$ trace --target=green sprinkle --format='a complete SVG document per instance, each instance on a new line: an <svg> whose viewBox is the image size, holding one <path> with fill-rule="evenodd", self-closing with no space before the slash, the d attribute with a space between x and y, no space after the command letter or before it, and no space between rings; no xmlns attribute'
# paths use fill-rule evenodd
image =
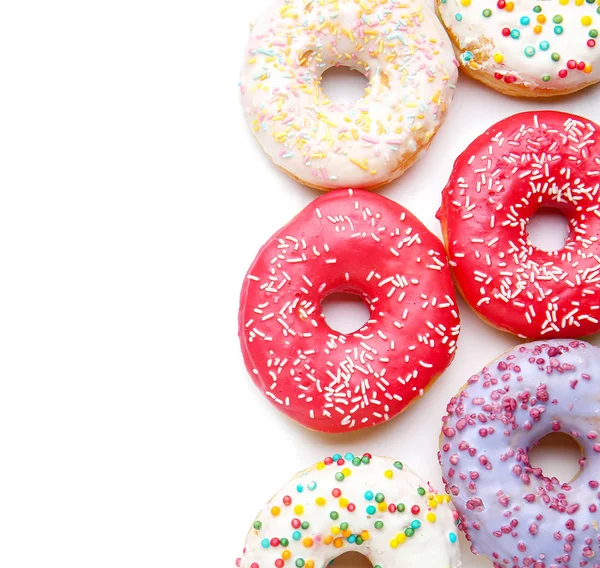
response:
<svg viewBox="0 0 600 568"><path fill-rule="evenodd" d="M543 81L546 82L550 81L551 77L550 75L544 75L542 78Z"/></svg>
<svg viewBox="0 0 600 568"><path fill-rule="evenodd" d="M536 5L533 9L533 10L535 13L539 13L543 10L542 9L540 5Z"/></svg>
<svg viewBox="0 0 600 568"><path fill-rule="evenodd" d="M339 513L335 511L332 511L330 514L330 518L333 520L337 520L339 517Z"/></svg>
<svg viewBox="0 0 600 568"><path fill-rule="evenodd" d="M341 472L337 472L335 475L335 479L340 482L344 480L345 479L345 475Z"/></svg>
<svg viewBox="0 0 600 568"><path fill-rule="evenodd" d="M400 470L404 469L403 468L403 463L399 461L396 461L393 466Z"/></svg>
<svg viewBox="0 0 600 568"><path fill-rule="evenodd" d="M350 525L346 522L342 522L340 525L340 529L343 531L347 530L349 526Z"/></svg>
<svg viewBox="0 0 600 568"><path fill-rule="evenodd" d="M380 493L377 493L375 496L375 500L377 503L381 503L385 501L385 497L384 494Z"/></svg>
<svg viewBox="0 0 600 568"><path fill-rule="evenodd" d="M592 29L591 31L590 29L589 35L591 38L595 38L598 37L598 30L596 29Z"/></svg>
<svg viewBox="0 0 600 568"><path fill-rule="evenodd" d="M492 13L491 9L484 9L482 13L484 17L489 18L492 14Z"/></svg>
<svg viewBox="0 0 600 568"><path fill-rule="evenodd" d="M283 547L287 547L289 544L289 540L286 538L281 538L280 541L281 546Z"/></svg>
<svg viewBox="0 0 600 568"><path fill-rule="evenodd" d="M553 21L555 24L559 24L562 23L563 19L564 18L560 15L556 15L553 17Z"/></svg>
<svg viewBox="0 0 600 568"><path fill-rule="evenodd" d="M417 490L418 494L421 496L425 495L426 492L424 488L420 487Z"/></svg>
<svg viewBox="0 0 600 568"><path fill-rule="evenodd" d="M360 466L361 464L361 459L358 457L354 457L352 460L352 464L355 466Z"/></svg>
<svg viewBox="0 0 600 568"><path fill-rule="evenodd" d="M380 530L381 529L383 528L384 524L381 520L377 520L374 525L376 529Z"/></svg>
<svg viewBox="0 0 600 568"><path fill-rule="evenodd" d="M304 521L303 523L302 521L301 527L303 530L307 530L310 526L310 523L308 521Z"/></svg>
<svg viewBox="0 0 600 568"><path fill-rule="evenodd" d="M254 529L259 530L262 528L262 522L257 520L258 521L255 521L253 525Z"/></svg>
<svg viewBox="0 0 600 568"><path fill-rule="evenodd" d="M401 513L404 512L406 507L405 506L403 503L398 503L397 506L397 511Z"/></svg>
<svg viewBox="0 0 600 568"><path fill-rule="evenodd" d="M412 527L408 527L404 530L404 534L408 537L412 537L413 536L415 531L414 530Z"/></svg>
<svg viewBox="0 0 600 568"><path fill-rule="evenodd" d="M355 541L357 545L361 545L364 542L361 536L357 536Z"/></svg>
<svg viewBox="0 0 600 568"><path fill-rule="evenodd" d="M297 558L299 559L296 559L295 564L297 568L303 568L305 564L305 563L304 559L300 558Z"/></svg>
<svg viewBox="0 0 600 568"><path fill-rule="evenodd" d="M560 55L557 53L555 52L551 54L551 59L556 62L558 62L560 59Z"/></svg>

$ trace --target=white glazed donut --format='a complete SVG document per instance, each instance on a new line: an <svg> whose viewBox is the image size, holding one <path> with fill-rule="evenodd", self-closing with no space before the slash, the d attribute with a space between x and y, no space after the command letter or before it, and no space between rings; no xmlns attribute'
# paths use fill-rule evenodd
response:
<svg viewBox="0 0 600 568"><path fill-rule="evenodd" d="M474 0L436 0L438 13L451 38L463 69L470 75L503 93L515 96L554 96L570 93L600 80L600 3L596 0L496 0L485 2Z"/></svg>
<svg viewBox="0 0 600 568"><path fill-rule="evenodd" d="M450 40L432 11L413 0L277 0L254 24L249 40L241 76L242 101L249 126L268 155L291 176L304 184L324 190L339 188L374 188L394 179L415 161L420 151L426 149L443 121L454 92L457 75L457 65ZM320 80L324 71L333 66L344 66L360 71L370 80L364 95L355 105L335 104L320 89Z"/></svg>
<svg viewBox="0 0 600 568"><path fill-rule="evenodd" d="M448 496L438 494L402 463L388 458L336 454L297 475L267 503L254 522L248 535L243 556L236 564L241 568L322 568L345 552L359 552L368 558L375 568L390 568L404 566L417 566L425 568L457 568L461 562L456 530L457 515L450 505Z"/></svg>

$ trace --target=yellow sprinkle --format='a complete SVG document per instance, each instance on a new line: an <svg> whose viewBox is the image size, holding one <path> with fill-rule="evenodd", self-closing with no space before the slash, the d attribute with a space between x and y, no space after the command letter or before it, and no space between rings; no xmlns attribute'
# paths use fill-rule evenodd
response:
<svg viewBox="0 0 600 568"><path fill-rule="evenodd" d="M495 53L493 57L494 57L494 61L499 64L503 63L504 59L504 58L503 54L499 53Z"/></svg>
<svg viewBox="0 0 600 568"><path fill-rule="evenodd" d="M323 543L326 545L328 545L332 543L333 541L333 537L330 535L328 535L323 538Z"/></svg>
<svg viewBox="0 0 600 568"><path fill-rule="evenodd" d="M354 158L350 158L350 161L365 171L368 171L368 167L356 159Z"/></svg>
<svg viewBox="0 0 600 568"><path fill-rule="evenodd" d="M471 2L471 0L461 0L461 4L464 6L470 6Z"/></svg>
<svg viewBox="0 0 600 568"><path fill-rule="evenodd" d="M505 8L506 11L511 12L514 10L514 3L512 2L507 2Z"/></svg>
<svg viewBox="0 0 600 568"><path fill-rule="evenodd" d="M400 533L396 536L396 540L397 540L399 544L401 544L405 542L407 538L405 534L404 533Z"/></svg>
<svg viewBox="0 0 600 568"><path fill-rule="evenodd" d="M546 22L546 16L542 14L539 14L536 19L538 23L543 24Z"/></svg>
<svg viewBox="0 0 600 568"><path fill-rule="evenodd" d="M316 466L316 469L319 470L323 470L325 468L325 464L323 462L319 462Z"/></svg>
<svg viewBox="0 0 600 568"><path fill-rule="evenodd" d="M343 545L343 539L342 539L338 537L338 538L335 539L333 543L336 548L341 548Z"/></svg>
<svg viewBox="0 0 600 568"><path fill-rule="evenodd" d="M444 497L444 501L445 503L449 503L450 501L450 497L449 495L445 495Z"/></svg>
<svg viewBox="0 0 600 568"><path fill-rule="evenodd" d="M315 503L319 506L323 506L327 503L326 502L325 498L321 497L318 497L315 501Z"/></svg>
<svg viewBox="0 0 600 568"><path fill-rule="evenodd" d="M437 518L435 514L430 512L430 513L427 514L426 517L427 520L432 523L436 521Z"/></svg>
<svg viewBox="0 0 600 568"><path fill-rule="evenodd" d="M300 515L302 515L304 511L304 507L303 506L299 504L294 507L294 510L295 514Z"/></svg>
<svg viewBox="0 0 600 568"><path fill-rule="evenodd" d="M339 503L340 507L345 508L346 508L349 502L347 498L342 497L342 498L339 499Z"/></svg>
<svg viewBox="0 0 600 568"><path fill-rule="evenodd" d="M439 494L435 496L437 503L441 504L444 500L444 496L440 494Z"/></svg>
<svg viewBox="0 0 600 568"><path fill-rule="evenodd" d="M287 560L289 560L291 556L291 552L288 550L284 550L282 553L282 559Z"/></svg>
<svg viewBox="0 0 600 568"><path fill-rule="evenodd" d="M277 506L273 506L271 510L271 514L274 516L279 516L279 515L281 511L279 507Z"/></svg>
<svg viewBox="0 0 600 568"><path fill-rule="evenodd" d="M352 472L351 471L349 468L344 468L342 471L342 472L344 475L346 477L350 476Z"/></svg>
<svg viewBox="0 0 600 568"><path fill-rule="evenodd" d="M433 509L437 508L438 504L436 500L434 499L433 499L428 502L428 506Z"/></svg>
<svg viewBox="0 0 600 568"><path fill-rule="evenodd" d="M533 27L534 33L539 34L543 31L543 27L541 25L537 25Z"/></svg>
<svg viewBox="0 0 600 568"><path fill-rule="evenodd" d="M336 535L340 534L341 530L339 526L335 525L331 527L331 533L335 535Z"/></svg>
<svg viewBox="0 0 600 568"><path fill-rule="evenodd" d="M563 5L567 5L569 2L569 0L559 0L559 4Z"/></svg>
<svg viewBox="0 0 600 568"><path fill-rule="evenodd" d="M584 72L590 74L592 70L592 65L588 63L588 64L585 65Z"/></svg>
<svg viewBox="0 0 600 568"><path fill-rule="evenodd" d="M380 512L384 512L386 511L388 507L387 503L383 502L381 503L379 503L377 507Z"/></svg>
<svg viewBox="0 0 600 568"><path fill-rule="evenodd" d="M365 541L370 539L370 533L367 531L365 530L361 532L361 538Z"/></svg>
<svg viewBox="0 0 600 568"><path fill-rule="evenodd" d="M307 537L302 540L303 544L306 548L310 548L313 544L313 539L309 537Z"/></svg>
<svg viewBox="0 0 600 568"><path fill-rule="evenodd" d="M342 532L342 536L345 538L347 538L352 535L352 531L349 530L349 529Z"/></svg>
<svg viewBox="0 0 600 568"><path fill-rule="evenodd" d="M591 16L585 15L587 16L585 16L581 18L581 22L584 26L588 26L592 24L592 20L593 21Z"/></svg>
<svg viewBox="0 0 600 568"><path fill-rule="evenodd" d="M314 561L310 560L308 560L307 562L306 560L305 568L314 568Z"/></svg>
<svg viewBox="0 0 600 568"><path fill-rule="evenodd" d="M389 469L384 472L384 476L389 479L393 478L393 474L392 470L389 470Z"/></svg>
<svg viewBox="0 0 600 568"><path fill-rule="evenodd" d="M392 539L390 542L390 547L394 549L397 548L399 544L397 539Z"/></svg>

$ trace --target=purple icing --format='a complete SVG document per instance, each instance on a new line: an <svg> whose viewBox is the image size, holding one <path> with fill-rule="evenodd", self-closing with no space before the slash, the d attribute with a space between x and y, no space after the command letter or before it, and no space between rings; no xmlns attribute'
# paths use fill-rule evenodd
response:
<svg viewBox="0 0 600 568"><path fill-rule="evenodd" d="M464 390L447 405L448 415L443 419L442 446L439 457L447 490L461 516L460 528L464 531L474 553L481 553L492 559L496 567L571 568L579 567L600 568L600 445L598 437L600 430L600 349L582 341L570 340L536 341L516 347L470 378ZM540 468L533 467L529 461L529 451L544 435L559 431L571 435L582 447L585 456L580 460L581 472L571 483L565 483L544 476Z"/></svg>

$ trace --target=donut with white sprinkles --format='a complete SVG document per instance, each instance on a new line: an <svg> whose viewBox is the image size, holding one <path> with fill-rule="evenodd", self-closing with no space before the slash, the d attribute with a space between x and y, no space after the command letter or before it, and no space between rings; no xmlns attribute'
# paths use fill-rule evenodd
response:
<svg viewBox="0 0 600 568"><path fill-rule="evenodd" d="M236 563L237 568L324 568L345 552L359 552L370 560L374 568L391 568L403 566L418 566L424 568L457 568L461 566L456 524L457 516L448 496L439 494L400 461L368 454L357 455L348 453L330 455L312 467L300 472L269 501L251 525L243 555Z"/></svg>
<svg viewBox="0 0 600 568"><path fill-rule="evenodd" d="M465 533L474 553L490 557L495 567L570 568L600 568L600 445L598 437L600 430L600 349L582 341L553 339L547 342L543 340L515 347L471 377L460 393L450 401L443 424L439 457L447 490L461 517L460 527ZM574 438L582 449L579 474L568 483L546 476L542 470L531 463L529 451L542 437L553 432L563 432Z"/></svg>
<svg viewBox="0 0 600 568"><path fill-rule="evenodd" d="M544 338L582 336L600 331L600 134L598 125L582 117L554 111L523 112L500 121L475 140L456 160L450 179L443 192L441 208L438 213L455 280L468 303L482 318L496 327L524 338ZM569 234L563 248L553 251L541 250L530 242L527 230L529 220L540 207L550 207L560 210L569 221Z"/></svg>
<svg viewBox="0 0 600 568"><path fill-rule="evenodd" d="M349 187L371 189L382 185L401 175L428 147L444 120L453 97L458 74L456 59L449 39L442 26L428 6L413 0L274 0L273 4L256 20L248 42L240 82L241 97L249 127L268 156L289 175L302 183L323 190ZM354 104L339 103L330 99L321 88L322 75L327 69L339 66L348 67L361 73L370 81L363 96Z"/></svg>
<svg viewBox="0 0 600 568"><path fill-rule="evenodd" d="M316 199L265 244L252 264L242 286L239 316L239 334L245 363L254 382L271 403L291 418L311 429L326 432L344 432L372 426L387 421L402 411L436 379L454 358L460 324L450 272L442 243L407 210L389 199L366 191L339 190ZM321 308L322 299L335 292L359 294L370 308L370 319L358 331L348 334L336 332L326 324Z"/></svg>

